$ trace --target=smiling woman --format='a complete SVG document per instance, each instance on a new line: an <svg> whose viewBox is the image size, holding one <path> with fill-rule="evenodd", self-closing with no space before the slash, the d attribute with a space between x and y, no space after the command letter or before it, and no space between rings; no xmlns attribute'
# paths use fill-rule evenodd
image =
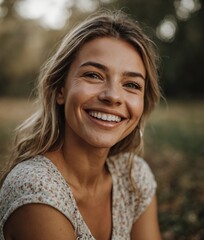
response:
<svg viewBox="0 0 204 240"><path fill-rule="evenodd" d="M101 37L90 41L83 45L70 67L65 84L61 89L57 97L58 104L64 105L65 111L65 118L67 122L65 126L65 136L68 136L67 142L74 142L75 138L79 138L83 141L83 145L87 150L86 141L92 146L103 148L107 156L110 148L130 134L135 128L142 115L145 83L144 79L146 74L144 65L140 56L130 44L122 40L109 37ZM111 121L107 118L111 116L120 121ZM106 51L110 48L112 50Z"/></svg>
<svg viewBox="0 0 204 240"><path fill-rule="evenodd" d="M13 153L11 166L3 176L0 197L1 208L0 213L0 238L12 240L37 239L99 239L103 240L114 239L160 240L156 206L156 183L153 175L147 163L139 156L142 148L142 134L147 116L153 109L160 97L157 75L156 55L151 41L142 31L136 22L121 12L113 12L103 11L96 14L87 19L74 29L65 37L56 53L45 66L39 78L38 91L38 111L19 127L19 131Z"/></svg>

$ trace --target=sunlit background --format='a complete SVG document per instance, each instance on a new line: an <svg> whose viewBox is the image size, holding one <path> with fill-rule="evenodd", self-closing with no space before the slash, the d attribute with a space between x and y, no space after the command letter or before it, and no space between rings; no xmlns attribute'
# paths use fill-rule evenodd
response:
<svg viewBox="0 0 204 240"><path fill-rule="evenodd" d="M153 39L156 43L160 52L161 58L161 82L165 96L171 97L188 98L199 98L203 96L203 88L204 86L202 65L204 51L203 44L204 39L203 34L203 28L204 16L202 4L200 0L176 0L168 1L156 0L152 1L148 0L127 0L125 1L119 0L17 0L0 0L0 45L1 49L0 60L0 71L1 75L0 84L0 95L24 96L30 94L30 90L33 86L40 67L49 55L61 36L67 32L69 28L93 12L102 7L106 7L112 9L122 9L139 21L144 25L144 29ZM20 87L23 83L24 88Z"/></svg>
<svg viewBox="0 0 204 240"><path fill-rule="evenodd" d="M33 110L34 87L42 65L54 51L61 39L69 30L73 26L92 13L101 8L122 9L140 22L144 30L153 40L156 44L161 57L159 74L162 88L167 104L163 100L148 122L145 134L145 157L155 173L158 184L159 218L162 234L164 240L200 240L204 239L204 135L204 70L203 66L204 48L204 8L202 0L174 0L170 1L158 0L0 0L0 158L0 168L8 158L10 148L13 136L13 129L25 118L30 115Z"/></svg>

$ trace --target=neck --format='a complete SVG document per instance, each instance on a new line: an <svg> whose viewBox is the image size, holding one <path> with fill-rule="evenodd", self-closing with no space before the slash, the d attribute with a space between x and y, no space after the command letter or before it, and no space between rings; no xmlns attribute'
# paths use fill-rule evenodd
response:
<svg viewBox="0 0 204 240"><path fill-rule="evenodd" d="M109 150L109 148L99 148L91 146L85 143L81 143L80 140L73 139L71 140L65 138L64 144L61 150L54 152L52 156L50 155L48 156L51 160L56 159L53 161L67 181L70 186L77 189L86 189L93 193L96 190L98 185L107 177L108 172L105 164Z"/></svg>
<svg viewBox="0 0 204 240"><path fill-rule="evenodd" d="M69 175L73 177L73 182L76 183L81 186L86 187L94 187L98 182L101 178L106 170L105 168L105 164L107 157L107 150L91 149L88 152L88 149L77 149L71 149L67 146L64 145L62 149L62 153L65 165L67 166L66 168L69 173Z"/></svg>

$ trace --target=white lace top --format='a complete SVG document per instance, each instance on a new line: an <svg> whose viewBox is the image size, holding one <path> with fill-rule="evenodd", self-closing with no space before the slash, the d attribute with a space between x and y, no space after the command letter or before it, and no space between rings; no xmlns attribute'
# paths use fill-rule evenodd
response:
<svg viewBox="0 0 204 240"><path fill-rule="evenodd" d="M76 233L76 239L87 239L95 240L79 211L75 199L69 186L56 167L51 161L43 156L37 156L33 158L20 163L12 169L5 180L0 193L0 239L4 240L3 231L3 227L6 221L13 211L23 205L31 203L38 203L50 205L65 215L73 225ZM112 157L107 160L107 165L112 177L113 186L112 195L112 219L113 223L112 234L112 240L126 240L130 239L131 228L133 224L145 210L150 203L153 196L155 194L156 184L154 177L149 167L145 161L139 157L135 156L133 163L132 175L136 183L140 193L140 196L130 190L129 185L128 169L127 164L128 154L120 154L120 155Z"/></svg>

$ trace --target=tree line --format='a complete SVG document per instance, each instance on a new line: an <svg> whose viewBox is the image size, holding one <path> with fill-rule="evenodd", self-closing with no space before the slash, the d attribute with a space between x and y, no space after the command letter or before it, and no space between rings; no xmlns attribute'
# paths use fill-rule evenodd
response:
<svg viewBox="0 0 204 240"><path fill-rule="evenodd" d="M139 21L144 29L157 45L160 56L160 68L159 72L161 84L165 96L175 98L203 98L204 80L203 62L204 50L203 44L204 40L204 32L203 28L204 16L204 12L203 3L198 0L182 0L168 1L156 0L152 1L148 0L111 0L108 1L96 0L91 1L97 3L97 8L101 7L106 7L112 9L122 9ZM68 31L71 26L91 13L91 9L89 12L79 8L74 4L70 7L72 13L64 28L56 30L43 28L39 23L40 20L25 19L20 16L15 9L16 3L22 0L5 0L0 2L0 96L26 96L30 95L34 86L42 64L48 58L62 36Z"/></svg>

